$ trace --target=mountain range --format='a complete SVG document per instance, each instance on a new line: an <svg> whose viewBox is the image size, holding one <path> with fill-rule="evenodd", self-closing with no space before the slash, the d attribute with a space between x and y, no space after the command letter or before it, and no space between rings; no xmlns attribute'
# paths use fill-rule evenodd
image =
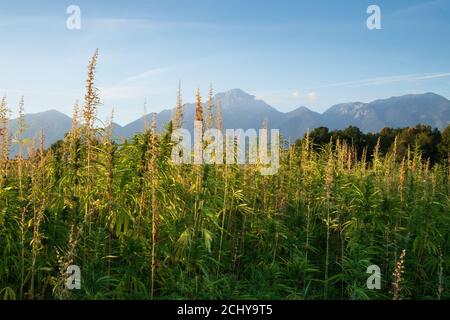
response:
<svg viewBox="0 0 450 320"><path fill-rule="evenodd" d="M236 129L261 128L263 122L267 118L269 122L269 128L277 128L284 137L294 140L303 136L306 131L322 126L332 129L342 129L351 125L359 127L363 132L376 132L385 127L404 127L422 124L430 125L441 130L450 124L450 101L442 96L432 93L412 94L377 100L369 103L355 102L338 104L331 107L323 113L317 113L303 106L286 113L280 111L261 100L239 89L233 89L226 92L216 94L213 99L214 103L220 101L224 128ZM26 131L23 137L28 138L34 137L38 138L41 127L44 131L46 148L63 137L71 128L71 118L55 109L44 112L25 115ZM123 126L114 123L113 130L114 136L128 138L143 130L145 118L143 117ZM192 131L196 105L188 102L184 107L184 127ZM168 109L157 113L158 131L172 118L172 110ZM10 122L10 132L17 130L18 120L13 118ZM11 151L12 155L17 154L17 147L13 146ZM151 117L147 115L147 122Z"/></svg>

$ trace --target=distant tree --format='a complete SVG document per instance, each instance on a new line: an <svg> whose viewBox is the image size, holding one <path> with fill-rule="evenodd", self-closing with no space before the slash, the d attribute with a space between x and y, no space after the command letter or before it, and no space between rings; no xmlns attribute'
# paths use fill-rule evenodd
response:
<svg viewBox="0 0 450 320"><path fill-rule="evenodd" d="M358 153L361 153L366 145L367 145L364 133L358 128L354 126L349 126L348 128L344 129L341 133L340 139L346 141L348 145L353 145L356 149Z"/></svg>
<svg viewBox="0 0 450 320"><path fill-rule="evenodd" d="M438 161L439 157L438 146L441 140L441 136L440 132L436 129L432 130L431 127L425 127L427 128L420 127L415 138L415 145L420 148L420 150L424 159L430 159L432 163Z"/></svg>
<svg viewBox="0 0 450 320"><path fill-rule="evenodd" d="M446 160L447 162L450 154L450 125L448 125L444 130L442 133L441 140L438 146L438 150L440 158Z"/></svg>
<svg viewBox="0 0 450 320"><path fill-rule="evenodd" d="M439 130L427 125L418 125L414 127L398 128L393 128L385 127L378 133L363 133L358 127L350 126L343 130L335 130L331 131L326 127L319 127L314 129L310 134L310 138L316 149L317 149L329 143L331 138L334 142L338 139L354 146L360 157L364 149L367 149L369 159L379 139L380 145L379 153L384 154L393 151L395 139L397 138L397 160L401 161L402 158L407 156L408 148L413 151L417 148L421 153L424 160L429 159L432 164L448 158L450 147L450 126L446 128L442 134Z"/></svg>
<svg viewBox="0 0 450 320"><path fill-rule="evenodd" d="M401 158L407 157L408 149L409 148L411 148L411 146L414 146L414 128L405 128L400 132L398 136L397 149L397 153L398 159L403 159Z"/></svg>
<svg viewBox="0 0 450 320"><path fill-rule="evenodd" d="M375 134L376 138L377 141L379 136L380 140L380 152L384 154L385 154L389 151L393 151L392 150L394 146L395 138L401 133L403 129L397 129L386 127L381 130L379 134ZM376 144L376 140L374 143Z"/></svg>
<svg viewBox="0 0 450 320"><path fill-rule="evenodd" d="M328 128L326 127L318 127L313 130L310 134L310 138L313 143L320 146L324 145L330 142L330 139L331 135Z"/></svg>

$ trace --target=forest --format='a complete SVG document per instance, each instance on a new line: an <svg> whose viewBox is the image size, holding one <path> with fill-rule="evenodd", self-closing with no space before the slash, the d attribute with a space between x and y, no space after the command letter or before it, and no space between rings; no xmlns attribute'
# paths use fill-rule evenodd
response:
<svg viewBox="0 0 450 320"><path fill-rule="evenodd" d="M45 136L29 141L23 140L25 101L21 100L19 108L19 128L17 132L8 131L8 101L3 97L0 109L0 299L346 299L390 299L399 300L422 299L449 299L450 267L449 128L441 133L424 126L405 129L387 129L378 134L362 134L356 127L334 132L324 128L316 129L294 144L284 143L280 151L280 168L276 175L264 176L260 175L258 165L203 165L173 164L171 132L183 123L183 108L179 94L173 119L163 132L157 132L155 115L132 139L118 141L112 134L113 114L104 128L96 126L96 111L100 104L100 94L95 85L95 74L98 55L97 51L89 63L84 102L74 105L72 129L65 138L46 150L44 146ZM220 110L210 103L204 108L198 92L196 120L222 130ZM79 266L81 273L81 288L72 290L67 286L68 268L73 265ZM367 287L369 266L379 266L381 281L379 290ZM11 143L20 146L17 158L8 157Z"/></svg>

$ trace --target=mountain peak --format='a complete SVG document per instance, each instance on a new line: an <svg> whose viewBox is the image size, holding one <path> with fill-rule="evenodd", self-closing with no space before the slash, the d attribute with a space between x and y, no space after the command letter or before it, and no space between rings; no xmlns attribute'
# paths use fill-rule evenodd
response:
<svg viewBox="0 0 450 320"><path fill-rule="evenodd" d="M215 94L215 100L219 100L223 109L227 109L232 108L232 109L239 108L243 110L255 105L266 105L266 103L258 100L253 96L238 88L237 88L224 92Z"/></svg>
<svg viewBox="0 0 450 320"><path fill-rule="evenodd" d="M305 106L301 106L287 113L289 115L293 116L297 116L307 114L316 113Z"/></svg>
<svg viewBox="0 0 450 320"><path fill-rule="evenodd" d="M55 109L51 109L49 110L40 112L39 114L46 115L61 116L66 117L70 117L66 115L66 114Z"/></svg>
<svg viewBox="0 0 450 320"><path fill-rule="evenodd" d="M449 102L447 101L449 100L442 96L432 92L425 92L427 93L409 94L398 96L393 96L389 98L379 99L376 100L371 102L371 104L376 103L384 102L385 103L398 103L398 101L405 101L409 100L422 101L425 99L427 100L431 99L435 101L439 100L443 102Z"/></svg>
<svg viewBox="0 0 450 320"><path fill-rule="evenodd" d="M47 118L56 119L55 116L59 119L63 118L66 119L70 119L70 117L66 115L66 114L55 109L48 109L50 110L41 111L33 113L29 113L25 114L26 119L27 118L40 119ZM12 118L11 120L13 120L18 119L18 115L16 118Z"/></svg>
<svg viewBox="0 0 450 320"><path fill-rule="evenodd" d="M215 98L220 100L223 102L239 102L250 101L255 100L255 97L238 88L236 88L221 93L217 93L215 97Z"/></svg>
<svg viewBox="0 0 450 320"><path fill-rule="evenodd" d="M241 89L237 88L235 88L224 92L223 93L224 95L233 96L250 97L254 97Z"/></svg>

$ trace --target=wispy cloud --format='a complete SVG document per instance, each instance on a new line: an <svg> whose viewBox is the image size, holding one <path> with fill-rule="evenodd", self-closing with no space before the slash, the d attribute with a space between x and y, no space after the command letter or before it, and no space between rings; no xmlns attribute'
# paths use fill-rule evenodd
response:
<svg viewBox="0 0 450 320"><path fill-rule="evenodd" d="M65 22L65 16L60 17L56 16L48 15L36 15L24 14L20 15L14 14L7 14L9 15L2 14L0 17L0 28L7 28L28 27L32 28L47 27L54 26L61 22Z"/></svg>
<svg viewBox="0 0 450 320"><path fill-rule="evenodd" d="M315 92L315 90L322 89L338 87L347 87L354 88L368 86L384 85L387 84L408 82L421 81L442 78L446 78L450 77L450 72L443 72L439 73L426 73L416 74L398 75L390 76L378 77L356 80L332 83L307 87L301 89L310 92ZM296 97L300 97L300 91L297 89L293 90L288 88L287 90L267 91L257 91L254 93L258 96L269 95L280 95Z"/></svg>
<svg viewBox="0 0 450 320"><path fill-rule="evenodd" d="M385 85L396 83L405 83L419 81L424 81L442 78L450 78L450 72L441 72L439 73L426 73L416 74L398 75L379 77L332 83L321 85L306 87L301 88L301 91L299 89L292 89L257 91L251 91L258 98L277 106L287 107L301 103L316 104L318 101L318 96L321 92L324 93L324 89L344 87L349 88L355 88ZM301 92L306 92L302 96Z"/></svg>
<svg viewBox="0 0 450 320"><path fill-rule="evenodd" d="M124 99L128 99L137 97L144 96L146 91L146 88L142 86L105 86L103 87L99 87L100 93L101 91L102 98L107 99L117 99L119 100Z"/></svg>
<svg viewBox="0 0 450 320"><path fill-rule="evenodd" d="M160 95L170 93L172 88L167 88L163 87L157 88L150 87L137 85L138 86L115 85L111 86L103 86L99 87L101 94L101 98L105 100L135 100L144 99L144 97Z"/></svg>
<svg viewBox="0 0 450 320"><path fill-rule="evenodd" d="M124 79L120 81L120 84L125 84L127 83L141 81L149 79L157 79L156 76L160 77L161 75L165 75L169 73L174 73L186 72L186 70L193 71L195 67L203 68L224 59L232 59L233 53L226 52L222 52L218 54L200 56L195 59L188 60L171 65L151 68L134 75L129 76ZM239 54L242 56L242 53Z"/></svg>
<svg viewBox="0 0 450 320"><path fill-rule="evenodd" d="M124 79L124 82L128 82L141 80L146 78L160 75L171 71L175 69L175 67L173 66L169 66L167 67L162 67L150 69L136 75L128 77Z"/></svg>
<svg viewBox="0 0 450 320"><path fill-rule="evenodd" d="M429 73L415 74L399 75L380 77L371 78L353 81L341 82L322 85L316 86L310 89L318 89L336 87L361 87L366 86L381 85L395 83L409 82L427 80L439 78L443 78L450 77L450 72L442 72L440 73Z"/></svg>
<svg viewBox="0 0 450 320"><path fill-rule="evenodd" d="M412 15L419 15L417 14L423 15L425 11L438 9L439 8L443 5L448 4L446 0L431 0L422 3L416 4L403 8L391 13L386 15L387 16L393 18L406 17L404 18L409 17Z"/></svg>
<svg viewBox="0 0 450 320"><path fill-rule="evenodd" d="M83 19L83 27L92 31L103 32L133 31L142 30L148 31L155 30L162 30L173 29L178 30L197 29L202 31L207 30L212 30L217 31L221 30L236 31L253 31L257 32L280 31L291 30L303 28L315 28L324 26L323 21L305 22L306 21L283 22L268 22L258 23L242 22L238 23L230 22L223 22L215 23L199 21L181 20L166 20L148 19L126 18L104 17L102 18L95 18Z"/></svg>
<svg viewBox="0 0 450 320"><path fill-rule="evenodd" d="M183 30L187 28L212 29L220 26L216 24L191 21L167 21L147 19L123 18L110 18L103 18L87 19L83 20L86 28L95 31L114 32L121 31L144 30L177 29Z"/></svg>
<svg viewBox="0 0 450 320"><path fill-rule="evenodd" d="M117 32L122 31L126 32L142 30L146 31L166 29L177 29L181 30L190 29L205 29L220 28L224 26L220 24L183 20L172 21L168 20L143 19L131 18L121 18L111 17L89 18L84 16L83 6L81 7L82 21L81 30L88 30L92 32ZM69 15L63 12L61 15L29 14L23 14L19 15L15 14L0 14L0 27L8 28L25 27L50 27L61 26L65 27L65 23Z"/></svg>
<svg viewBox="0 0 450 320"><path fill-rule="evenodd" d="M17 95L38 95L59 96L65 96L68 94L78 94L79 90L70 89L58 90L54 90L47 89L49 90L31 89L26 89L4 88L0 88L0 95L16 94Z"/></svg>

